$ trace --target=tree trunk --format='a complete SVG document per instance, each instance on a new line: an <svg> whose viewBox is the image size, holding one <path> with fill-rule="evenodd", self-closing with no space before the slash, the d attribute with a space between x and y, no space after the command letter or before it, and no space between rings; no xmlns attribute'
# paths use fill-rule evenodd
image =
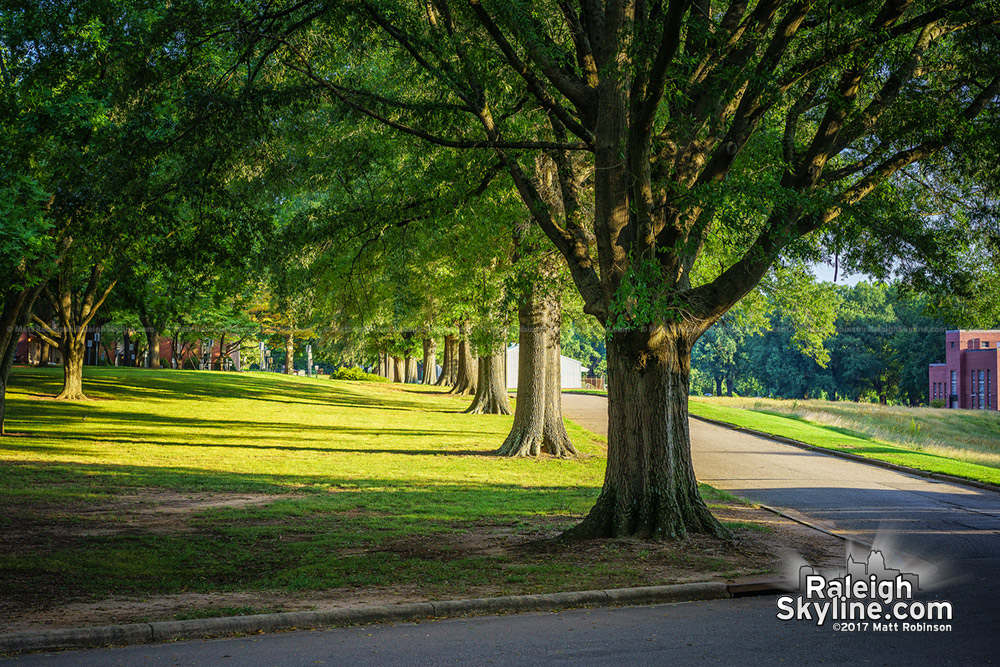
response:
<svg viewBox="0 0 1000 667"><path fill-rule="evenodd" d="M404 360L399 357L392 357L393 365L393 375L392 382L405 382L405 367Z"/></svg>
<svg viewBox="0 0 1000 667"><path fill-rule="evenodd" d="M407 355L404 360L405 366L405 383L419 383L417 361L415 357L411 355Z"/></svg>
<svg viewBox="0 0 1000 667"><path fill-rule="evenodd" d="M547 328L549 335L547 341L548 367L545 394L546 405L543 450L555 456L565 457L579 455L566 432L563 419L561 398L562 394L561 353L561 304L558 297L555 297L550 312L551 320Z"/></svg>
<svg viewBox="0 0 1000 667"><path fill-rule="evenodd" d="M225 338L225 334L220 335L219 343L218 368L216 369L214 359L214 346L209 352L209 370L217 370L222 371L223 369L223 365Z"/></svg>
<svg viewBox="0 0 1000 667"><path fill-rule="evenodd" d="M0 436L6 435L5 426L5 412L6 390L10 372L20 336L20 332L16 327L12 330L3 332L3 344L0 348L0 382ZM15 322L19 325L23 323L18 313L9 313L3 312L4 317L12 314L13 318L3 317L5 321ZM5 303L5 307L13 307L20 308L22 304L19 297L16 304L12 298Z"/></svg>
<svg viewBox="0 0 1000 667"><path fill-rule="evenodd" d="M478 385L478 373L477 362L468 339L468 335L470 326L468 320L460 324L459 341L457 347L457 372L453 388L449 393L460 395L476 394Z"/></svg>
<svg viewBox="0 0 1000 667"><path fill-rule="evenodd" d="M459 369L460 347L456 336L452 336L452 342L450 354L450 368L447 382L449 386L454 386L457 382L459 374L458 369Z"/></svg>
<svg viewBox="0 0 1000 667"><path fill-rule="evenodd" d="M423 371L422 384L429 385L434 385L437 381L437 369L436 354L437 344L435 338L425 338L423 341Z"/></svg>
<svg viewBox="0 0 1000 667"><path fill-rule="evenodd" d="M734 393L734 388L735 380L732 372L728 372L726 376L726 397L733 397Z"/></svg>
<svg viewBox="0 0 1000 667"><path fill-rule="evenodd" d="M386 353L382 351L377 351L377 366L375 370L376 374L383 377L388 377L388 369L386 361L387 357Z"/></svg>
<svg viewBox="0 0 1000 667"><path fill-rule="evenodd" d="M294 375L294 333L290 331L285 334L285 374Z"/></svg>
<svg viewBox="0 0 1000 667"><path fill-rule="evenodd" d="M714 377L715 387L715 396L722 396L723 392L722 386L723 382L723 379L721 375L717 375Z"/></svg>
<svg viewBox="0 0 1000 667"><path fill-rule="evenodd" d="M126 367L131 367L134 365L133 360L131 357L131 352L130 348L132 344L131 340L130 331L127 327L123 331L123 339L122 343L123 347L122 356L122 365Z"/></svg>
<svg viewBox="0 0 1000 667"><path fill-rule="evenodd" d="M83 335L65 335L59 347L63 357L64 382L62 391L57 395L55 399L68 400L83 400L87 398L83 392L82 386L85 346Z"/></svg>
<svg viewBox="0 0 1000 667"><path fill-rule="evenodd" d="M56 398L66 400L86 400L82 387L83 366L85 358L86 333L98 310L105 301L115 284L114 279L101 291L98 286L103 272L103 265L99 263L91 265L89 281L83 293L73 294L73 265L68 260L62 263L60 274L55 279L55 294L51 293L47 287L43 289L59 321L60 331L56 331L40 318L34 316L34 322L40 326L39 335L50 338L50 343L58 346L63 358L64 382L63 388ZM100 329L99 321L94 327Z"/></svg>
<svg viewBox="0 0 1000 667"><path fill-rule="evenodd" d="M15 332L7 337L6 343L0 350L0 387L0 436L6 435L5 424L6 389L18 342L20 336L19 332Z"/></svg>
<svg viewBox="0 0 1000 667"><path fill-rule="evenodd" d="M8 385L9 377L17 347L21 334L24 330L37 297L42 288L40 285L30 289L24 289L12 286L7 288L0 310L0 436L6 435L5 426L6 389Z"/></svg>
<svg viewBox="0 0 1000 667"><path fill-rule="evenodd" d="M472 405L463 412L470 414L500 414L507 415L511 414L510 404L506 388L506 381L504 369L505 357L505 351L502 342L493 353L487 356L479 358L478 367L478 377L477 390Z"/></svg>
<svg viewBox="0 0 1000 667"><path fill-rule="evenodd" d="M449 334L444 337L444 342L442 356L442 371L435 383L438 386L449 386L453 385L453 376L452 363L454 355L453 347L454 345L454 335Z"/></svg>
<svg viewBox="0 0 1000 667"><path fill-rule="evenodd" d="M45 341L41 341L40 345L40 349L39 358L37 364L40 367L44 367L48 366L48 361L50 354L50 347L49 343Z"/></svg>
<svg viewBox="0 0 1000 667"><path fill-rule="evenodd" d="M147 341L149 353L149 369L159 369L161 365L160 362L160 340L159 333L147 325L146 330Z"/></svg>
<svg viewBox="0 0 1000 667"><path fill-rule="evenodd" d="M6 345L4 349L0 351L3 355L0 359L0 436L6 435L5 424L6 390L10 369L13 364L13 358L16 351L18 337L13 337L13 342Z"/></svg>
<svg viewBox="0 0 1000 667"><path fill-rule="evenodd" d="M179 369L181 368L181 363L180 361L181 357L178 349L179 339L179 334L177 332L171 339L171 352L172 368Z"/></svg>
<svg viewBox="0 0 1000 667"><path fill-rule="evenodd" d="M519 307L519 351L517 396L512 429L497 453L504 456L537 456L544 453L559 457L574 456L578 454L566 434L561 411L561 383L559 323L556 300L541 298L533 291Z"/></svg>
<svg viewBox="0 0 1000 667"><path fill-rule="evenodd" d="M609 400L608 459L603 489L596 503L584 521L563 535L568 538L630 537L659 540L684 538L690 532L729 537L729 531L714 518L700 496L691 461L688 416L688 396L691 348L695 338L682 330L657 328L646 332L629 331L612 333L607 346Z"/></svg>

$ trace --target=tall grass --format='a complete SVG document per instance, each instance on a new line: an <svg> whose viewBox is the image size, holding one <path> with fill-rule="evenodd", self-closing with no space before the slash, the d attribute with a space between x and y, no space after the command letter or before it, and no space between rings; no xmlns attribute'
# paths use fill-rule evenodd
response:
<svg viewBox="0 0 1000 667"><path fill-rule="evenodd" d="M798 419L838 429L875 440L976 464L1000 468L1000 414L992 411L957 410L938 408L887 406L876 404L811 400L788 400L730 397L716 397L710 401L717 404Z"/></svg>

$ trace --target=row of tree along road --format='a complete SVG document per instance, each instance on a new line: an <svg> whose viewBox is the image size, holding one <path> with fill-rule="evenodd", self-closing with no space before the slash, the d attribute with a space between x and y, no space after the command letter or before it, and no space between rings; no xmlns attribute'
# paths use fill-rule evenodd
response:
<svg viewBox="0 0 1000 667"><path fill-rule="evenodd" d="M692 2L636 3L626 0L517 3L379 0L369 2L180 0L154 8L127 0L96 0L73 6L3 2L0 15L3 133L0 137L4 388L15 331L29 321L64 353L65 399L79 399L84 332L115 294L149 305L190 291L278 330L310 330L328 355L383 360L427 339L422 327L442 327L442 354L458 393L476 389L472 411L503 412L508 398L497 380L503 347L515 327L524 352L518 411L503 453L573 455L558 418L552 371L561 309L581 311L604 332L609 390L608 463L603 489L589 516L566 537L680 538L691 532L726 535L699 495L691 464L687 417L692 348L754 289L807 262L827 260L878 276L894 271L905 284L942 293L969 294L973 275L992 264L1000 79L998 9L980 2ZM796 280L789 280L784 303L796 304Z"/></svg>

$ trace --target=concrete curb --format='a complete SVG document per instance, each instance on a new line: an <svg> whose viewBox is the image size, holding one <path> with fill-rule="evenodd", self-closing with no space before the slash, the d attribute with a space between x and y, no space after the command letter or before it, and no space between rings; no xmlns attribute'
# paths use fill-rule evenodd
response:
<svg viewBox="0 0 1000 667"><path fill-rule="evenodd" d="M740 592L740 585L721 582L706 582L661 586L569 592L374 606L360 608L294 612L173 621L14 633L0 635L0 654L126 645L337 626L390 622L406 622L424 619L515 612L558 610L577 607L667 603L731 598L730 588Z"/></svg>
<svg viewBox="0 0 1000 667"><path fill-rule="evenodd" d="M718 420L689 414L690 418L722 427L790 445L807 450L836 457L934 480L962 485L987 491L1000 492L1000 485L992 484L946 474L930 472L867 457L809 444L786 437L752 429L738 426Z"/></svg>

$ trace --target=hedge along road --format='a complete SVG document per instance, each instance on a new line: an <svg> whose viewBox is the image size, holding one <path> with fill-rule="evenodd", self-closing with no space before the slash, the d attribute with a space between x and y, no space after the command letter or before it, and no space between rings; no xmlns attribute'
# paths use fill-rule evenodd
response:
<svg viewBox="0 0 1000 667"><path fill-rule="evenodd" d="M348 628L45 655L15 657L14 664L35 665L265 665L366 664L391 665L488 664L498 665L559 664L566 662L588 665L736 664L741 665L803 664L954 665L990 664L998 659L994 630L1000 611L994 584L1000 572L1000 494L942 483L816 453L693 420L691 424L695 470L701 480L769 506L785 509L850 538L881 541L891 534L900 549L939 566L933 596L954 604L951 632L834 632L829 621L821 627L807 621L779 621L775 596L614 609L577 610ZM563 395L565 416L598 433L606 433L606 400L602 396Z"/></svg>

